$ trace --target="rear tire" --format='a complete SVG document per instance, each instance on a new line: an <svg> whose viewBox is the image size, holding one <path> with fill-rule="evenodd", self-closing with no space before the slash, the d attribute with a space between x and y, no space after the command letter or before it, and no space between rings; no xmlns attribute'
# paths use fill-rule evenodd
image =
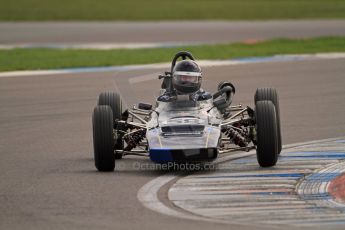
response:
<svg viewBox="0 0 345 230"><path fill-rule="evenodd" d="M257 145L257 150L256 148L258 164L262 167L270 167L275 165L277 161L278 157L278 143L277 126L276 113L274 105L271 101L258 101L256 104L255 114L256 118Z"/></svg>
<svg viewBox="0 0 345 230"><path fill-rule="evenodd" d="M113 120L120 120L122 117L122 105L121 98L119 94L115 92L104 92L100 94L98 100L98 105L106 105L110 106L113 112Z"/></svg>
<svg viewBox="0 0 345 230"><path fill-rule="evenodd" d="M113 120L113 114L111 108L108 106L101 105L103 106L96 106L94 110L92 119L93 125L93 133L94 155L95 165L98 170L103 172L110 171L114 171L115 165L114 145Z"/></svg>
<svg viewBox="0 0 345 230"><path fill-rule="evenodd" d="M259 101L272 101L273 105L274 104L276 112L277 127L278 137L278 153L279 155L282 149L282 139L281 132L280 117L279 98L276 89L272 88L258 88L256 91L254 98L255 102L255 104Z"/></svg>
<svg viewBox="0 0 345 230"><path fill-rule="evenodd" d="M104 92L99 95L98 104L99 105L109 105L113 113L113 121L120 120L122 119L122 112L123 114L122 107L122 102L121 98L119 94L115 92ZM120 150L122 150L124 146L121 136L120 138L115 137L115 149ZM120 153L115 153L115 159L121 159L123 155ZM113 127L116 129L119 127Z"/></svg>

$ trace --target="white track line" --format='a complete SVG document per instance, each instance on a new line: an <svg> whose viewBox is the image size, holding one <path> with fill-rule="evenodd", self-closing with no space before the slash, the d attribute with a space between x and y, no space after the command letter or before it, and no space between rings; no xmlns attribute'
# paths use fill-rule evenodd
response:
<svg viewBox="0 0 345 230"><path fill-rule="evenodd" d="M186 213L179 212L167 206L159 200L158 196L158 192L164 185L177 178L177 175L162 175L152 180L146 184L138 190L137 196L138 200L147 208L154 211L171 216L187 219L197 220L204 219L200 217ZM219 157L215 163L221 163L230 160L237 159L253 155L255 153L251 150L250 152L235 154L220 158Z"/></svg>
<svg viewBox="0 0 345 230"><path fill-rule="evenodd" d="M125 71L147 69L154 69L169 68L171 63L156 63L158 64L136 65L121 66L101 67L91 67L75 68L56 70L42 70L24 71L20 71L0 72L0 78L16 77L33 76L43 76L50 75L82 73L116 72L117 70L118 72ZM233 65L237 65L255 63L280 62L293 61L315 60L330 59L345 59L345 53L321 53L319 54L315 54L307 55L309 54L299 55L277 55L269 57L259 57L245 58L226 60L201 60L197 62L203 67L224 66ZM141 81L136 79L131 80L134 81Z"/></svg>
<svg viewBox="0 0 345 230"><path fill-rule="evenodd" d="M56 49L92 49L100 50L123 49L133 49L156 48L165 48L174 47L193 46L209 44L213 43L204 43L198 42L200 43L186 42L162 42L158 43L152 42L154 43L82 43L78 44L60 43L50 43L38 44L32 43L10 44L0 44L0 49L4 49L7 50L20 48L21 49L43 48Z"/></svg>
<svg viewBox="0 0 345 230"><path fill-rule="evenodd" d="M239 224L238 221L235 221L216 219L194 215L191 213L183 211L179 212L177 209L173 209L169 207L159 200L158 195L158 191L165 185L171 181L177 178L177 175L164 175L159 177L158 177L143 186L138 192L137 197L140 202L147 208L156 212L179 218L195 220L201 220L222 223L234 223ZM340 138L345 138L345 137L340 137L338 138L334 138L298 143L284 146L284 149L292 149L297 147L306 146L314 144L338 140ZM251 151L247 153L242 153L230 155L219 159L216 163L220 163L237 159L254 155L255 151ZM281 199L282 205L290 202L296 200L296 198L287 196ZM245 193L244 195L238 194L236 199L240 200L242 196L242 198L246 200L250 198ZM284 179L289 184L289 178ZM269 227L276 228L274 227L278 227L274 225ZM286 213L283 209L282 212ZM243 213L246 210L242 210ZM270 224L276 224L275 222ZM259 180L261 178L256 178Z"/></svg>
<svg viewBox="0 0 345 230"><path fill-rule="evenodd" d="M216 223L224 223L228 224L230 223L243 226L244 224L233 222L235 221L230 222L225 220L215 220L211 218L204 217L191 214L187 212L181 212L174 209L165 205L162 201L159 200L158 195L158 191L165 185L179 176L175 175L162 175L152 180L140 188L137 194L137 198L143 206L153 211L173 217L184 219L200 221L204 221ZM256 153L253 151L248 152L233 154L227 156L218 158L214 163L217 164L222 163L226 161L233 160L245 157L251 156ZM274 230L279 229L279 226L272 225L266 228ZM255 227L255 225L245 224L246 226L250 226Z"/></svg>
<svg viewBox="0 0 345 230"><path fill-rule="evenodd" d="M340 214L338 209L334 209L334 203L328 193L323 192L330 181L336 176L341 174L344 164L340 163L345 157L345 143L330 140L329 142L322 141L312 144L303 145L284 150L276 167L267 169L259 169L254 157L227 163L224 172L219 170L209 174L191 175L180 179L169 189L169 199L177 206L190 212L210 218L232 220L243 223L270 224L282 224L300 226L314 226L321 219L329 225L342 225L345 221L345 213ZM309 163L303 168L295 169L296 164L302 164L306 161L322 162L322 170L314 173L314 167L309 169ZM307 176L301 187L302 194L296 194L296 183ZM281 163L291 168L280 167ZM277 198L285 203L277 203ZM295 201L291 202L291 197L295 197ZM259 176L263 179L256 180ZM246 198L238 198L246 195ZM334 214L327 216L323 214ZM330 166L333 162L337 163Z"/></svg>

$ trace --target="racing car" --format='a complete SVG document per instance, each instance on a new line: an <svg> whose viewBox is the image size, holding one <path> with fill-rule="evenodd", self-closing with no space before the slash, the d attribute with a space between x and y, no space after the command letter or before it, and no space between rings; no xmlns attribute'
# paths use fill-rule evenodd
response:
<svg viewBox="0 0 345 230"><path fill-rule="evenodd" d="M128 155L148 156L154 163L165 164L169 162L184 163L197 163L212 162L221 154L236 151L248 151L255 148L258 164L262 167L270 167L275 165L282 148L280 121L279 103L277 91L272 88L260 88L256 90L254 98L255 109L240 105L232 105L232 100L235 93L235 86L230 82L226 81L220 82L216 92L212 94L203 90L201 84L203 78L201 69L190 52L180 51L173 58L170 71L158 76L162 81L159 96L156 100L155 105L141 102L128 109L123 105L119 92L104 92L99 95L98 102L92 114L94 155L95 165L98 171L113 171L115 167L115 162Z"/></svg>

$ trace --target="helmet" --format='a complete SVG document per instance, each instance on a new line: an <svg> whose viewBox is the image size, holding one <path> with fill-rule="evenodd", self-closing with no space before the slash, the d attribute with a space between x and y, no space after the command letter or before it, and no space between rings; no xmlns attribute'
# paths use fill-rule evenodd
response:
<svg viewBox="0 0 345 230"><path fill-rule="evenodd" d="M200 67L194 61L190 60L185 60L178 62L175 66L172 75L173 76L172 83L173 88L177 91L178 94L192 94L196 92L200 89L201 85L202 77L202 72Z"/></svg>

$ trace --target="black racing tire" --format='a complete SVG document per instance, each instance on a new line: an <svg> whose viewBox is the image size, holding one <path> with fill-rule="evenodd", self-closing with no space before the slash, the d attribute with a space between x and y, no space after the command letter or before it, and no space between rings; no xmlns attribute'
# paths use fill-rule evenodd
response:
<svg viewBox="0 0 345 230"><path fill-rule="evenodd" d="M113 112L113 120L120 120L122 117L122 103L121 98L119 94L115 92L104 92L100 94L98 100L98 105L106 105L110 106Z"/></svg>
<svg viewBox="0 0 345 230"><path fill-rule="evenodd" d="M256 148L258 164L262 167L270 167L275 165L278 159L278 145L277 124L276 113L274 104L270 101L257 101L255 108L256 127L257 137L257 150Z"/></svg>
<svg viewBox="0 0 345 230"><path fill-rule="evenodd" d="M93 124L93 135L94 155L95 165L98 171L104 172L113 171L115 167L115 163L114 144L115 144L113 128L114 126L113 118L113 114L110 106L100 105L101 106L96 106L93 112L92 122Z"/></svg>
<svg viewBox="0 0 345 230"><path fill-rule="evenodd" d="M122 119L122 115L123 111L122 102L121 98L119 94L115 92L104 92L99 95L98 101L98 105L109 105L113 113L113 121L120 120ZM120 150L122 150L124 146L122 138L119 138L115 137L115 149ZM123 155L122 154L117 152L116 154L115 152L115 159L121 159ZM118 127L114 127L115 129Z"/></svg>
<svg viewBox="0 0 345 230"><path fill-rule="evenodd" d="M258 88L256 91L254 98L255 102L255 104L259 101L266 101L264 100L270 101L274 104L276 112L277 125L278 139L278 153L279 155L282 149L282 137L281 132L280 115L279 98L276 89L272 88Z"/></svg>

